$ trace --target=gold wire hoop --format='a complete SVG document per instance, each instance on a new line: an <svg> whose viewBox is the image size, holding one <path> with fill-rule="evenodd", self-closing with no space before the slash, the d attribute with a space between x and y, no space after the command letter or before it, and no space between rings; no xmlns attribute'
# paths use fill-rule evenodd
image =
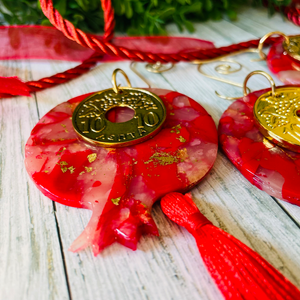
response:
<svg viewBox="0 0 300 300"><path fill-rule="evenodd" d="M272 77L267 73L263 71L257 70L259 71L254 71L248 74L245 79L243 85L243 90L244 96L247 96L247 83L251 76L252 77L254 75L261 75L268 79L269 83L270 82L272 90L272 96L275 97L276 97L276 86L274 81Z"/></svg>
<svg viewBox="0 0 300 300"><path fill-rule="evenodd" d="M116 94L120 93L119 92L119 87L116 82L116 76L119 71L125 78L129 88L132 88L131 83L127 75L122 69L118 68L114 70L112 75L112 79L113 89Z"/></svg>
<svg viewBox="0 0 300 300"><path fill-rule="evenodd" d="M238 62L234 60L229 60L223 59L219 61L221 62L225 62L226 63L217 64L219 65L215 66L214 70L218 73L223 75L227 75L235 73L240 71L243 67L243 65ZM238 66L238 68L234 68L229 64L227 63L231 63L239 65Z"/></svg>
<svg viewBox="0 0 300 300"><path fill-rule="evenodd" d="M171 63L169 67L167 67L167 65L161 63L161 62L157 62L154 64L147 64L146 66L146 70L153 73L162 73L167 71L173 68L174 67L174 63Z"/></svg>
<svg viewBox="0 0 300 300"><path fill-rule="evenodd" d="M161 62L157 62L154 64L147 64L145 67L148 72L156 73L159 74L167 71L173 68L175 66L173 65L175 64L171 63L170 67L165 67L167 66L160 63ZM137 62L133 61L132 61L130 65L130 69L142 80L147 84L150 89L151 87L151 86L148 80L137 70L136 66Z"/></svg>
<svg viewBox="0 0 300 300"><path fill-rule="evenodd" d="M264 60L266 59L266 54L262 51L263 45L264 47L264 42L271 36L276 34L277 35L283 36L287 45L289 45L289 37L287 36L283 33L279 31L276 31L268 33L261 38L259 42L257 50L258 50L258 53L261 59Z"/></svg>
<svg viewBox="0 0 300 300"><path fill-rule="evenodd" d="M217 73L226 75L231 74L232 74L239 71L243 68L242 64L234 60L226 59L223 58L218 60L214 60L214 62L220 61L219 62L223 63L218 65L214 68ZM201 68L202 65L210 63L210 61L198 65L197 69L199 73L203 75L208 78L237 87L243 88L243 85L238 83L210 75L206 74ZM236 100L240 98L241 97L230 97L222 95L215 91L215 94L220 98L227 100ZM232 63L238 65L238 68L234 69L229 65L224 63ZM248 93L252 92L251 91L247 86Z"/></svg>
<svg viewBox="0 0 300 300"><path fill-rule="evenodd" d="M130 65L130 69L143 81L148 85L148 88L151 88L151 86L148 80L139 72L137 70L136 66L137 62L133 61L132 61Z"/></svg>

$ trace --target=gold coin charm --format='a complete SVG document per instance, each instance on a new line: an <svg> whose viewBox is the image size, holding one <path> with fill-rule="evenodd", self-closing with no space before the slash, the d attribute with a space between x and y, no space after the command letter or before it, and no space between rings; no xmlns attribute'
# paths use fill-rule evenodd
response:
<svg viewBox="0 0 300 300"><path fill-rule="evenodd" d="M300 152L300 88L296 87L284 87L276 88L274 80L270 75L263 71L254 71L246 76L243 86L244 92L244 96L247 96L247 83L250 77L256 74L262 75L268 79L271 85L271 91L263 94L257 99L254 105L253 110L254 119L261 133L269 140L278 145L296 152Z"/></svg>
<svg viewBox="0 0 300 300"><path fill-rule="evenodd" d="M258 125L260 132L268 139L278 145L289 149L293 151L300 152L300 88L294 87L284 87L282 88L277 88L275 94L271 91L262 95L257 99L253 109L254 117Z"/></svg>
<svg viewBox="0 0 300 300"><path fill-rule="evenodd" d="M300 60L300 36L291 36L293 37L289 37L287 41L286 38L283 43L283 47L287 54L291 56L292 58L296 60Z"/></svg>
<svg viewBox="0 0 300 300"><path fill-rule="evenodd" d="M73 126L80 138L92 144L104 147L124 147L142 142L152 137L159 132L166 118L166 109L161 99L156 95L144 89L132 88L129 80L126 74L121 69L116 69L112 75L113 88L98 92L84 99L76 108L72 117ZM127 107L134 110L134 117L130 120L120 123L116 123L109 121L106 117L107 111L117 107ZM118 87L116 83L116 76L117 72L121 72L124 76L128 84L128 87Z"/></svg>

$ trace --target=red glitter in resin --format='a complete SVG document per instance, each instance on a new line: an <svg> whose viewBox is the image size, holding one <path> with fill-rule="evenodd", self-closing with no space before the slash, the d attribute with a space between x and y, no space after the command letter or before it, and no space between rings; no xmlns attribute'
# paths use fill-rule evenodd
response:
<svg viewBox="0 0 300 300"><path fill-rule="evenodd" d="M282 40L272 45L269 52L267 56L267 64L270 70L277 76L279 80L286 84L295 85L300 85L300 61L298 61L286 53L283 47L283 38Z"/></svg>
<svg viewBox="0 0 300 300"><path fill-rule="evenodd" d="M84 231L72 244L70 251L78 251L92 244L94 254L97 255L102 249L116 241L134 250L141 235L147 232L158 236L158 230L150 214L153 203L167 193L174 191L182 192L188 190L200 181L212 167L217 155L217 132L213 120L201 106L193 100L184 95L167 90L157 89L148 89L163 100L167 110L167 117L162 129L157 135L143 143L118 149L97 147L83 142L78 139L72 125L71 115L78 103L91 94L83 95L58 105L43 117L34 128L26 145L26 155L25 162L27 171L39 189L52 200L70 206L89 209L93 211L92 217ZM122 121L122 115L119 115L118 122ZM125 111L124 118L128 118Z"/></svg>
<svg viewBox="0 0 300 300"><path fill-rule="evenodd" d="M300 153L296 153L272 144L264 139L264 137L260 132L254 120L253 111L253 107L258 97L271 89L266 89L254 92L232 103L229 107L223 114L220 120L218 131L220 144L223 150L230 160L247 179L255 186L273 196L286 201L300 206Z"/></svg>

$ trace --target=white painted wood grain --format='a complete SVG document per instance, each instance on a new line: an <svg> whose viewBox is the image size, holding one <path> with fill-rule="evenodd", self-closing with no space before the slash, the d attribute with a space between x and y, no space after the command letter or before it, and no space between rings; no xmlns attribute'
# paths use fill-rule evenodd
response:
<svg viewBox="0 0 300 300"><path fill-rule="evenodd" d="M32 128L38 119L35 98L17 97L10 99L1 99L0 104L0 184L0 295L0 299L68 299L68 293L55 218L52 203L41 200L41 194L30 181L26 173L24 165L24 146ZM31 80L28 62L1 62L1 76L21 75L28 80Z"/></svg>
<svg viewBox="0 0 300 300"><path fill-rule="evenodd" d="M115 244L105 250L98 257L94 257L90 248L75 254L67 250L71 243L83 230L92 214L88 211L54 204L40 193L26 175L23 163L24 144L39 116L43 115L56 105L76 96L110 87L111 72L118 67L124 69L130 77L133 86L147 86L129 70L129 62L119 62L100 65L90 72L71 82L36 94L36 100L22 97L0 101L1 126L0 177L0 299L69 299L66 279L70 285L71 300L152 299L204 299L215 300L223 299L207 272L199 255L195 242L188 232L168 220L162 213L157 203L154 207L153 215L161 234L159 238L148 236L142 237L136 252ZM233 166L224 155L219 154L217 161L209 176L193 190L196 204L213 223L232 234L263 256L300 288L300 263L297 259L300 247L300 208L275 200L251 185ZM199 74L194 65L180 63L173 69L161 75L147 73L140 63L138 68L148 79L153 87L173 89L186 94L203 105L218 123L220 116L230 103L215 96L214 91L218 90L222 94L237 96L243 94L240 89L217 83ZM238 22L231 23L225 20L196 25L196 32L189 35L214 41L218 47L258 37L272 30L283 30L288 34L295 34L300 29L288 22L282 23L279 15L266 20L266 10L242 9ZM0 72L2 76L16 74L25 80L31 76L35 79L64 70L77 64L66 62L39 62L31 61L27 63L0 63ZM254 54L236 57L246 68L240 73L232 75L229 79L242 82L247 73L258 68L267 71L265 62L250 62ZM259 76L250 80L249 87L257 89L267 86L267 82ZM170 34L180 35L175 26L168 27ZM206 66L202 69L211 74L214 66ZM56 225L53 207L55 207L59 230ZM65 278L63 260L65 260L67 277ZM58 236L61 240L61 250Z"/></svg>

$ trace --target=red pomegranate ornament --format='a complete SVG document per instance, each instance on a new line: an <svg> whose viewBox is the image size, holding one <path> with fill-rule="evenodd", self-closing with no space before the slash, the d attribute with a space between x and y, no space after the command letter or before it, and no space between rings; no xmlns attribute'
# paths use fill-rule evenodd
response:
<svg viewBox="0 0 300 300"><path fill-rule="evenodd" d="M254 71L247 76L244 83L244 97L237 100L228 107L221 117L218 130L220 144L222 149L230 160L247 179L255 186L271 195L296 205L300 205L300 185L299 187L300 175L299 169L300 163L300 120L299 116L300 104L300 88L295 86L285 86L275 88L275 83L269 75L261 71ZM261 74L267 77L272 83L272 90L268 89L253 92L247 95L246 88L247 80L254 74Z"/></svg>
<svg viewBox="0 0 300 300"><path fill-rule="evenodd" d="M25 164L28 173L38 188L52 200L69 206L93 210L92 217L84 231L70 247L70 251L78 251L92 244L95 256L104 248L116 241L132 249L136 249L140 235L148 233L158 236L158 230L150 214L153 203L167 193L174 191L184 192L196 185L208 172L212 167L216 158L218 145L216 127L211 117L202 106L190 98L177 92L160 89L139 89L128 87L117 87L115 82L114 88L94 94L88 94L77 97L58 105L45 115L33 129L26 145ZM111 109L118 106L118 111Z"/></svg>
<svg viewBox="0 0 300 300"><path fill-rule="evenodd" d="M296 85L300 84L300 36L287 36L283 33L279 32L272 32L265 35L260 41L258 49L261 57L262 58L266 59L269 68L278 78L281 81L285 84ZM264 41L274 34L282 36L282 38L271 46L269 52L267 56L261 52L263 45Z"/></svg>

